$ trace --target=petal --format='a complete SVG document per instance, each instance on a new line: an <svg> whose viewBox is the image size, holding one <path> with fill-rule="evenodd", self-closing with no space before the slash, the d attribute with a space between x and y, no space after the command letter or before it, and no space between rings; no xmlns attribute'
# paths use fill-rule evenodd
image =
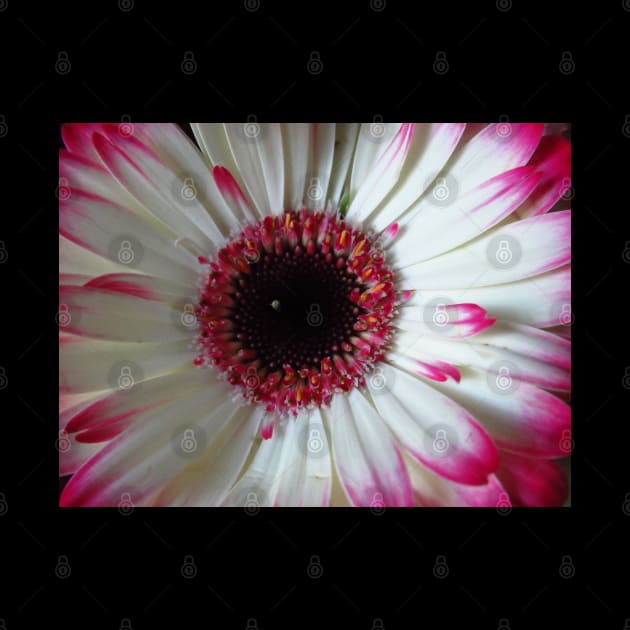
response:
<svg viewBox="0 0 630 630"><path fill-rule="evenodd" d="M405 448L413 457L436 473L451 480L474 485L486 485L488 476L495 470L497 463L497 452L493 442L473 416L455 402L418 378L384 363L379 371L367 379L369 391L381 416Z"/></svg>
<svg viewBox="0 0 630 630"><path fill-rule="evenodd" d="M229 421L237 409L226 388L219 391L215 388L202 388L170 402L140 413L141 421L133 423L76 472L63 491L60 500L61 506L110 506L119 504L123 493L128 493L135 505L142 505L146 497L170 479L189 463L191 455L183 452L180 445L186 436L186 430L192 431L193 444L210 443Z"/></svg>
<svg viewBox="0 0 630 630"><path fill-rule="evenodd" d="M180 302L184 300L189 302L195 300L197 291L191 287L157 277L140 274L124 273L110 273L88 279L84 286L122 293L148 300L166 303Z"/></svg>
<svg viewBox="0 0 630 630"><path fill-rule="evenodd" d="M551 507L562 506L568 497L569 491L567 476L558 462L518 456L514 454L501 452L498 475L509 494L513 505L529 507Z"/></svg>
<svg viewBox="0 0 630 630"><path fill-rule="evenodd" d="M358 192L367 179L375 164L386 150L403 125L399 123L389 123L375 122L371 124L365 123L361 125L353 158L351 171L349 192L351 200L355 198Z"/></svg>
<svg viewBox="0 0 630 630"><path fill-rule="evenodd" d="M289 451L284 458L283 471L274 500L274 506L323 507L329 504L331 489L331 462L327 436L319 409L315 409L307 414L302 414L293 421L292 439L285 439L283 448Z"/></svg>
<svg viewBox="0 0 630 630"><path fill-rule="evenodd" d="M510 283L465 289L437 290L423 290L414 294L405 304L409 306L421 306L427 303L435 304L439 302L454 304L466 301L482 305L490 316L538 327L550 327L570 321L571 307L571 265L565 265L564 267L539 275Z"/></svg>
<svg viewBox="0 0 630 630"><path fill-rule="evenodd" d="M144 381L193 363L195 353L188 339L165 343L161 342L139 344L104 341L75 337L65 340L59 347L59 390L65 393L76 393L115 389L122 383L132 382L125 377L131 377L134 384Z"/></svg>
<svg viewBox="0 0 630 630"><path fill-rule="evenodd" d="M420 336L415 333L404 333L397 336L395 343L396 351L414 360L422 360L425 355L436 357L458 366L470 366L489 372L489 378L494 379L499 375L553 389L570 392L570 342L560 336L533 328L506 322L497 322L491 329L473 338L467 339L465 343L433 336Z"/></svg>
<svg viewBox="0 0 630 630"><path fill-rule="evenodd" d="M103 135L95 134L92 140L101 158L112 174L125 189L156 218L181 238L186 238L195 243L202 252L215 252L217 245L222 243L223 236L207 211L197 198L198 192L194 184L194 178L187 181L183 180L164 163L147 147L132 137L123 140L114 145Z"/></svg>
<svg viewBox="0 0 630 630"><path fill-rule="evenodd" d="M480 485L467 485L448 480L434 473L411 458L407 456L406 460L413 488L414 498L418 505L424 507L495 507L507 499L507 493L495 475L491 474L488 478L487 483Z"/></svg>
<svg viewBox="0 0 630 630"><path fill-rule="evenodd" d="M284 208L290 208L302 203L305 193L311 135L311 125L304 123L282 125L283 143L285 158L285 185Z"/></svg>
<svg viewBox="0 0 630 630"><path fill-rule="evenodd" d="M248 125L232 123L226 123L225 132L236 166L253 201L261 215L280 214L284 211L284 161L281 129L279 124L261 124L255 123L256 134L247 134Z"/></svg>
<svg viewBox="0 0 630 630"><path fill-rule="evenodd" d="M141 219L130 212L101 198L80 192L74 192L71 197L60 202L59 232L63 236L84 248L114 263L114 270L120 271L130 269L146 272L150 274L194 286L199 266L196 258L185 249L175 245L175 236ZM99 269L97 273L108 273L112 268L106 264L103 269ZM131 256L121 256L122 247L131 252ZM63 262L64 251L60 254Z"/></svg>
<svg viewBox="0 0 630 630"><path fill-rule="evenodd" d="M525 123L509 124L506 135L506 127L499 122L489 125L477 133L469 142L461 143L443 170L447 179L455 180L461 193L504 172L527 164L541 139L544 125L539 123Z"/></svg>
<svg viewBox="0 0 630 630"><path fill-rule="evenodd" d="M407 470L400 451L391 434L374 408L357 389L353 389L347 396L338 395L333 398L330 410L324 410L331 432L334 463L338 475L348 497L354 506L368 506L376 504L390 506L412 506L411 487Z"/></svg>
<svg viewBox="0 0 630 630"><path fill-rule="evenodd" d="M434 383L433 387L470 411L489 433L500 448L513 452L534 457L553 458L566 456L566 448L565 444L571 435L571 411L569 406L559 398L546 391L525 383L512 380L506 389L497 378L470 368L461 368L461 383L444 382Z"/></svg>
<svg viewBox="0 0 630 630"><path fill-rule="evenodd" d="M311 126L311 134L309 156L309 162L304 200L305 206L313 211L321 210L325 207L335 148L335 124L325 123L316 123Z"/></svg>
<svg viewBox="0 0 630 630"><path fill-rule="evenodd" d="M196 321L193 310L193 303L182 305L181 309L113 291L90 287L65 286L61 285L59 289L60 310L66 315L62 325L65 332L83 336L116 341L166 341L178 339L191 339L196 331Z"/></svg>
<svg viewBox="0 0 630 630"><path fill-rule="evenodd" d="M521 218L542 214L550 210L571 185L571 144L562 138L555 136L544 136L541 141L529 164L534 167L541 177L532 195L518 208L517 213Z"/></svg>
<svg viewBox="0 0 630 630"><path fill-rule="evenodd" d="M392 222L396 221L414 202L420 198L440 171L455 149L460 139L466 125L457 123L435 124L428 124L416 123L408 154L396 185L370 219L375 230L381 232Z"/></svg>
<svg viewBox="0 0 630 630"><path fill-rule="evenodd" d="M252 449L264 409L260 406L246 406L237 411L225 428L203 452L162 488L155 495L150 501L150 506L175 506L198 507L219 505L236 480Z"/></svg>
<svg viewBox="0 0 630 630"><path fill-rule="evenodd" d="M69 274L74 275L81 274L89 277L112 272L119 271L122 266L119 262L117 264L110 261L77 244L66 237L59 235L59 270L60 274Z"/></svg>
<svg viewBox="0 0 630 630"><path fill-rule="evenodd" d="M506 283L541 274L564 265L571 259L571 211L560 211L498 226L469 244L428 260L400 270L401 282L407 288L432 289L468 288Z"/></svg>
<svg viewBox="0 0 630 630"><path fill-rule="evenodd" d="M392 189L397 182L408 153L415 127L412 123L403 124L374 164L363 183L358 189L350 204L347 214L348 218L357 221L364 221Z"/></svg>
<svg viewBox="0 0 630 630"><path fill-rule="evenodd" d="M344 189L348 179L349 169L356 144L360 126L356 123L336 123L335 130L334 155L327 196L332 201L334 209L337 209L341 200Z"/></svg>
<svg viewBox="0 0 630 630"><path fill-rule="evenodd" d="M428 202L425 203L433 205L412 221L398 238L394 251L397 265L403 266L431 258L469 241L488 230L510 214L530 195L539 178L532 167L519 167L498 176L481 184L469 192L455 199L447 205Z"/></svg>
<svg viewBox="0 0 630 630"><path fill-rule="evenodd" d="M463 338L478 334L493 325L495 320L487 317L487 311L475 304L439 304L430 306L418 307L405 304L400 310L399 317L394 321L397 328L419 334L449 338Z"/></svg>

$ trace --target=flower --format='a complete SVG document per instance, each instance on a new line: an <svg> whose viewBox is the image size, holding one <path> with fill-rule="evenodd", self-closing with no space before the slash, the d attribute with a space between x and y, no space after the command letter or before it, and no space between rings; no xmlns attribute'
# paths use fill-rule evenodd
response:
<svg viewBox="0 0 630 630"><path fill-rule="evenodd" d="M60 475L72 475L61 495L61 505L231 506L301 505L410 506L562 506L568 491L562 461L570 453L570 209L570 143L561 136L547 135L543 124L260 124L252 120L245 124L192 124L193 141L179 126L165 124L70 124L63 126L59 185L60 223Z"/></svg>

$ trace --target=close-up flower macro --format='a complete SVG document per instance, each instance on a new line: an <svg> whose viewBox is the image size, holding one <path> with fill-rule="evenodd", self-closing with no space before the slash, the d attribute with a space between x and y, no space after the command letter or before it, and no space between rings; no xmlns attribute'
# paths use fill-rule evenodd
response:
<svg viewBox="0 0 630 630"><path fill-rule="evenodd" d="M62 126L59 165L59 466L62 506L235 507L255 510L265 506L456 507L549 507L569 504L571 435L571 150L569 126L558 123L386 123L378 118L363 124L261 123L252 117L242 124L70 123Z"/></svg>

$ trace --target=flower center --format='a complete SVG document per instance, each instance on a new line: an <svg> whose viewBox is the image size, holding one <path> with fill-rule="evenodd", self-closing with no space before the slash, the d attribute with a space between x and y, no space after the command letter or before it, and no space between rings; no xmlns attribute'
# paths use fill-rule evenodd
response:
<svg viewBox="0 0 630 630"><path fill-rule="evenodd" d="M391 333L396 301L392 274L375 239L350 226L336 214L303 210L265 219L245 228L238 237L223 248L212 262L202 258L200 262L210 267L196 312L200 328L196 365L216 365L248 400L266 405L267 410L283 414L307 406L328 404L334 394L365 384L364 376L382 358Z"/></svg>

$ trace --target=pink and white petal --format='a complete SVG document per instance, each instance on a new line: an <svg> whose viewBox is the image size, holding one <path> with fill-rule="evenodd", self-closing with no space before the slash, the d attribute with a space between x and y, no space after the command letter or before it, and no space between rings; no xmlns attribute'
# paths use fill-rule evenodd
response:
<svg viewBox="0 0 630 630"><path fill-rule="evenodd" d="M349 192L351 201L355 198L358 192L367 179L369 174L380 157L387 149L393 139L398 133L402 125L401 123L378 123L365 123L361 124L351 167Z"/></svg>
<svg viewBox="0 0 630 630"><path fill-rule="evenodd" d="M60 341L59 352L59 390L65 393L78 393L113 389L117 389L123 367L127 367L134 384L171 372L188 365L192 365L196 353L191 347L191 342L187 339L170 342L134 343L104 341L77 337Z"/></svg>
<svg viewBox="0 0 630 630"><path fill-rule="evenodd" d="M81 286L85 284L91 280L91 276L82 274L64 273L59 273L59 284Z"/></svg>
<svg viewBox="0 0 630 630"><path fill-rule="evenodd" d="M311 125L307 123L291 123L282 125L285 172L285 183L284 208L296 207L303 202L307 184L306 180L308 167L311 137Z"/></svg>
<svg viewBox="0 0 630 630"><path fill-rule="evenodd" d="M82 191L105 198L115 204L132 210L142 215L147 212L137 201L109 172L97 155L98 163L93 162L78 154L63 150L59 154L59 170L60 182L64 187L64 194L72 195L75 190Z"/></svg>
<svg viewBox="0 0 630 630"><path fill-rule="evenodd" d="M96 276L101 274L119 271L123 266L120 262L115 263L110 261L61 235L59 237L59 270L60 274Z"/></svg>
<svg viewBox="0 0 630 630"><path fill-rule="evenodd" d="M257 213L252 207L247 197L230 171L224 167L216 165L212 171L212 176L218 191L221 196L231 215L240 223L252 223L257 221Z"/></svg>
<svg viewBox="0 0 630 630"><path fill-rule="evenodd" d="M566 265L555 270L515 282L468 289L434 290L423 290L414 294L405 304L411 306L419 306L441 300L448 304L466 301L483 305L490 316L500 319L510 320L535 327L548 327L561 324L570 313L571 297L571 265Z"/></svg>
<svg viewBox="0 0 630 630"><path fill-rule="evenodd" d="M156 493L148 502L152 506L178 506L193 507L218 506L232 487L248 458L257 436L260 421L265 409L259 406L244 406L238 409L225 428L207 448L185 468Z"/></svg>
<svg viewBox="0 0 630 630"><path fill-rule="evenodd" d="M110 442L75 473L63 491L60 500L61 506L114 506L119 504L123 493L129 493L134 505L143 505L145 500L189 463L190 459L177 449L176 441L179 435L185 433L183 427L196 427L196 435L210 443L235 413L237 406L226 392L218 392L213 388L203 388L141 414L141 421L135 422Z"/></svg>
<svg viewBox="0 0 630 630"><path fill-rule="evenodd" d="M542 136L543 124L537 123L509 123L509 133L505 133L506 127L500 123L493 123L484 128L468 141L460 143L443 170L444 176L457 182L460 194L504 172L527 164L539 143Z"/></svg>
<svg viewBox="0 0 630 630"><path fill-rule="evenodd" d="M239 507L243 508L252 503L257 507L270 507L274 505L275 496L285 470L284 466L285 460L283 456L287 451L285 441L294 439L293 433L294 423L292 419L278 422L272 437L261 441L250 462L246 464L245 471L239 480L221 502L223 507Z"/></svg>
<svg viewBox="0 0 630 630"><path fill-rule="evenodd" d="M104 199L81 192L74 192L71 197L60 202L59 230L61 235L72 242L104 259L102 267L77 270L97 275L118 271L133 269L195 287L199 268L199 264L195 256L182 247L175 246L176 235L165 230L160 226L141 219L129 211ZM123 265L118 254L124 240L129 240L133 252L133 242L140 246L141 251L134 253L134 258L131 265ZM80 264L82 260L76 260L78 253L75 248L68 247L66 252L62 247L60 254L63 269L76 270L69 263ZM69 259L64 268L64 258Z"/></svg>
<svg viewBox="0 0 630 630"><path fill-rule="evenodd" d="M567 264L571 256L571 211L560 211L498 226L466 245L426 261L411 265L399 270L402 285L408 288L421 290L432 289L474 288L516 281L541 274ZM505 242L511 257L505 262L496 253L506 249Z"/></svg>
<svg viewBox="0 0 630 630"><path fill-rule="evenodd" d="M340 202L347 183L351 163L359 132L359 124L355 123L337 123L335 127L335 144L333 161L327 196L332 202L334 207L337 208Z"/></svg>
<svg viewBox="0 0 630 630"><path fill-rule="evenodd" d="M63 435L59 442L62 446L59 451L59 476L61 477L73 474L91 458L97 454L104 446L102 443L81 443L76 440L76 435L72 434L70 435Z"/></svg>
<svg viewBox="0 0 630 630"><path fill-rule="evenodd" d="M415 502L422 507L495 507L505 501L509 500L507 493L495 474L489 476L486 484L478 485L467 485L448 480L434 473L410 457L405 457L411 480Z"/></svg>
<svg viewBox="0 0 630 630"><path fill-rule="evenodd" d="M238 215L234 215L222 200L215 185L209 177L210 165L184 131L177 125L162 123L134 124L134 135L153 150L184 182L191 180L199 200L207 210L223 234L227 236L233 231L241 227ZM242 218L247 221L255 220L254 214Z"/></svg>
<svg viewBox="0 0 630 630"><path fill-rule="evenodd" d="M463 304L439 304L435 306L412 306L405 304L401 307L399 315L395 321L396 328L422 335L436 336L440 338L464 338L479 334L493 325L495 320L487 316L487 311L475 304L465 303Z"/></svg>
<svg viewBox="0 0 630 630"><path fill-rule="evenodd" d="M351 220L362 221L367 218L393 188L398 180L409 151L415 127L411 122L403 124L373 165L363 183L357 190L351 202L346 216Z"/></svg>
<svg viewBox="0 0 630 630"><path fill-rule="evenodd" d="M495 445L484 429L467 410L437 390L438 383L427 384L421 377L416 377L392 365L382 364L382 379L368 378L367 383L372 399L381 416L407 451L422 464L447 479L473 485L484 485L488 477L496 468L498 456Z"/></svg>
<svg viewBox="0 0 630 630"><path fill-rule="evenodd" d="M306 183L304 202L307 208L317 211L325 208L333 161L333 157L335 150L335 123L313 123L311 127L308 174L309 179Z"/></svg>
<svg viewBox="0 0 630 630"><path fill-rule="evenodd" d="M477 237L496 225L515 210L533 191L539 178L532 167L526 166L511 170L481 184L457 199L449 206L434 205L410 223L398 238L394 250L396 264L403 266L431 258L461 245Z"/></svg>
<svg viewBox="0 0 630 630"><path fill-rule="evenodd" d="M147 147L131 136L114 145L102 134L94 134L93 141L99 154L114 178L144 207L156 218L181 238L187 238L204 253L216 251L216 246L222 242L223 236L207 211L198 200L194 182L188 184L177 175Z"/></svg>
<svg viewBox="0 0 630 630"><path fill-rule="evenodd" d="M92 135L96 132L102 132L102 125L93 123L67 123L62 126L61 134L64 145L70 152L84 159L100 165L102 165L101 160L92 142Z"/></svg>
<svg viewBox="0 0 630 630"><path fill-rule="evenodd" d="M392 350L416 361L422 361L426 355L437 357L456 366L468 366L489 372L494 378L501 373L517 380L560 391L570 391L571 386L570 363L570 349L566 340L558 336L525 327L526 332L516 329L517 324L498 322L493 327L498 327L497 335L489 335L491 329L476 336L461 340L404 331L397 335Z"/></svg>
<svg viewBox="0 0 630 630"><path fill-rule="evenodd" d="M542 214L550 210L561 197L571 187L571 144L563 138L555 136L544 136L541 141L529 164L534 167L541 177L536 188L531 196L518 208L517 213L521 218Z"/></svg>
<svg viewBox="0 0 630 630"><path fill-rule="evenodd" d="M349 500L356 506L368 506L376 504L390 506L409 506L413 504L411 487L409 477L401 452L392 435L374 407L359 390L354 389L346 396L334 396L330 409L323 410L330 428L334 464L338 476Z"/></svg>
<svg viewBox="0 0 630 630"><path fill-rule="evenodd" d="M112 273L90 278L83 284L88 287L103 289L141 298L147 300L170 304L186 302L195 302L197 295L197 291L191 287L161 278L142 274L124 273ZM68 284L60 282L60 284Z"/></svg>
<svg viewBox="0 0 630 630"><path fill-rule="evenodd" d="M415 202L422 196L452 154L459 142L466 125L458 123L435 124L416 123L408 154L397 183L370 218L370 222L376 231L382 231L391 223L395 221Z"/></svg>
<svg viewBox="0 0 630 630"><path fill-rule="evenodd" d="M214 375L205 370L191 367L139 382L129 389L119 388L113 391L99 393L96 399L63 413L64 418L71 415L63 427L68 434L76 434L80 442L103 441L117 435L127 427L140 421L148 411L181 399L197 391L208 389L220 394L223 390ZM107 429L111 435L102 439L96 439L104 434Z"/></svg>
<svg viewBox="0 0 630 630"><path fill-rule="evenodd" d="M284 194L284 160L281 127L276 123L258 124L258 136L248 137L243 131L243 124L225 123L225 132L234 160L251 198L262 216L273 214L281 214L284 210L283 202Z"/></svg>
<svg viewBox="0 0 630 630"><path fill-rule="evenodd" d="M500 456L498 475L502 483L508 492L513 506L536 507L558 507L564 504L569 494L569 486L566 475L559 462L541 459L533 459L529 457L521 457L512 453L502 452Z"/></svg>
<svg viewBox="0 0 630 630"><path fill-rule="evenodd" d="M170 306L115 292L91 287L62 286L59 289L59 300L68 316L63 325L64 332L82 336L115 341L130 341L134 342L167 341L179 339L191 339L196 333L196 326L194 320L189 326L187 320L183 319L184 312Z"/></svg>
<svg viewBox="0 0 630 630"><path fill-rule="evenodd" d="M306 414L302 414L294 420L290 438L284 440L283 448L286 452L281 476L274 499L274 506L301 507L324 507L329 504L331 488L331 461L327 435L319 409L315 409ZM316 450L310 450L307 442L314 438L317 442Z"/></svg>
<svg viewBox="0 0 630 630"><path fill-rule="evenodd" d="M497 385L496 377L471 368L461 368L462 378L460 383L447 382L433 383L433 387L472 413L488 432L500 448L524 455L545 458L558 458L566 455L566 443L571 434L571 411L569 406L559 398L544 390L524 382L513 380L506 389Z"/></svg>

